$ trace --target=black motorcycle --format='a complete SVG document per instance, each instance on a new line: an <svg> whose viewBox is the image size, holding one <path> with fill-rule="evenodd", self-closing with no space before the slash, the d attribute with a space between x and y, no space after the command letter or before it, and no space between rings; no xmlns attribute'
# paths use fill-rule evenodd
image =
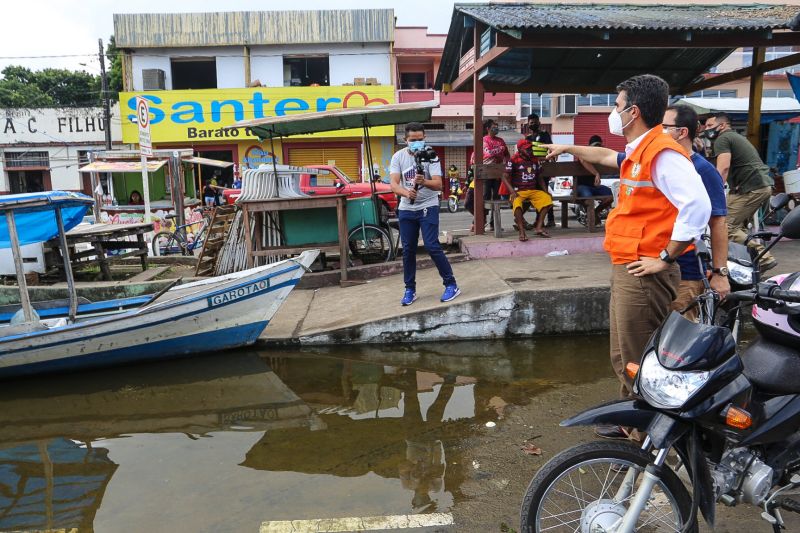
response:
<svg viewBox="0 0 800 533"><path fill-rule="evenodd" d="M564 427L612 424L644 431L647 435L641 449L624 442L594 442L578 445L557 455L541 468L527 488L521 511L521 532L551 531L576 533L698 532L698 509L713 528L716 503L728 505L749 504L763 508L762 516L777 532L784 528L780 510L800 512L800 501L791 498L800 488L800 347L796 340L764 335L748 345L740 356L730 329L710 323L694 323L673 312L652 336L639 364L629 364L626 372L633 380L634 397L596 407L561 423ZM800 291L785 290L773 282L757 283L751 290L732 292L726 300L786 314L800 312L791 302L800 302ZM768 250L782 237L800 239L800 210L793 210L782 222L780 235L768 246Z"/></svg>

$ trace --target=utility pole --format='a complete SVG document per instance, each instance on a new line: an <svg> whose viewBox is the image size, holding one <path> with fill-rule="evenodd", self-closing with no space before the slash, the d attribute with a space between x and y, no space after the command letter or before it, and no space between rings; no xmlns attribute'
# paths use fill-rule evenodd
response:
<svg viewBox="0 0 800 533"><path fill-rule="evenodd" d="M99 58L101 70L101 83L105 125L104 129L105 137L106 150L111 150L112 148L111 128L110 105L108 95L108 82L106 73L104 48L102 39L98 39L99 47Z"/></svg>

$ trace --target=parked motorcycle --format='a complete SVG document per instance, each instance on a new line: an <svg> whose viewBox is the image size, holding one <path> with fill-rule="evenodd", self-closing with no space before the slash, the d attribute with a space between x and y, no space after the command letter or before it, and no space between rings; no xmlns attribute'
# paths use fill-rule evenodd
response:
<svg viewBox="0 0 800 533"><path fill-rule="evenodd" d="M451 213L457 213L459 206L459 200L462 193L462 189L459 178L450 177L449 181L448 211Z"/></svg>
<svg viewBox="0 0 800 533"><path fill-rule="evenodd" d="M800 512L800 470L800 304L800 273L776 281L759 282L758 261L754 261L754 287L729 294L727 300L740 306L753 304L753 317L760 335L739 354L730 329L715 324L712 317L705 323L693 323L673 312L653 335L639 364L630 363L625 371L633 380L634 397L593 408L561 423L565 427L612 424L647 432L642 448L623 442L595 442L579 445L558 454L540 469L527 488L520 513L523 532L562 531L586 533L624 533L651 531L698 532L698 510L713 528L716 504L732 505L747 504L762 508L761 516L778 532L784 527L781 510ZM800 239L800 210L793 210L782 222L780 235L767 246L769 250L782 238ZM692 495L677 474L680 465L685 471Z"/></svg>

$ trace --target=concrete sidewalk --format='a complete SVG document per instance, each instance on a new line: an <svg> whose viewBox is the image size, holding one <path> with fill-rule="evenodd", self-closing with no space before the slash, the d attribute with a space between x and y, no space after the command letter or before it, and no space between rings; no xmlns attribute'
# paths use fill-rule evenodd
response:
<svg viewBox="0 0 800 533"><path fill-rule="evenodd" d="M376 279L363 285L347 287L328 287L312 290L294 290L259 340L265 345L375 343L437 341L559 334L600 332L608 330L608 311L610 264L604 253L552 257L518 257L467 261L452 266L463 294L450 303L438 302L443 289L436 269L419 270L417 278L419 299L412 306L402 307L399 302L403 292L402 274ZM780 265L769 275L800 270L800 241L779 243L774 251Z"/></svg>

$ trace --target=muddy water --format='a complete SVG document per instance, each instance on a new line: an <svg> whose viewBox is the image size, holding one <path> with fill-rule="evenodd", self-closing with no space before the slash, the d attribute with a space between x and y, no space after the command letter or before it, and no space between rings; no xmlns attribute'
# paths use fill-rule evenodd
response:
<svg viewBox="0 0 800 533"><path fill-rule="evenodd" d="M472 465L462 455L461 444L489 422L500 423L511 406L527 404L537 394L609 376L606 337L582 337L503 342L452 343L432 346L322 349L279 352L228 352L212 356L84 373L5 382L0 389L0 530L76 529L84 531L256 531L264 521L445 512L468 497L459 489Z"/></svg>

